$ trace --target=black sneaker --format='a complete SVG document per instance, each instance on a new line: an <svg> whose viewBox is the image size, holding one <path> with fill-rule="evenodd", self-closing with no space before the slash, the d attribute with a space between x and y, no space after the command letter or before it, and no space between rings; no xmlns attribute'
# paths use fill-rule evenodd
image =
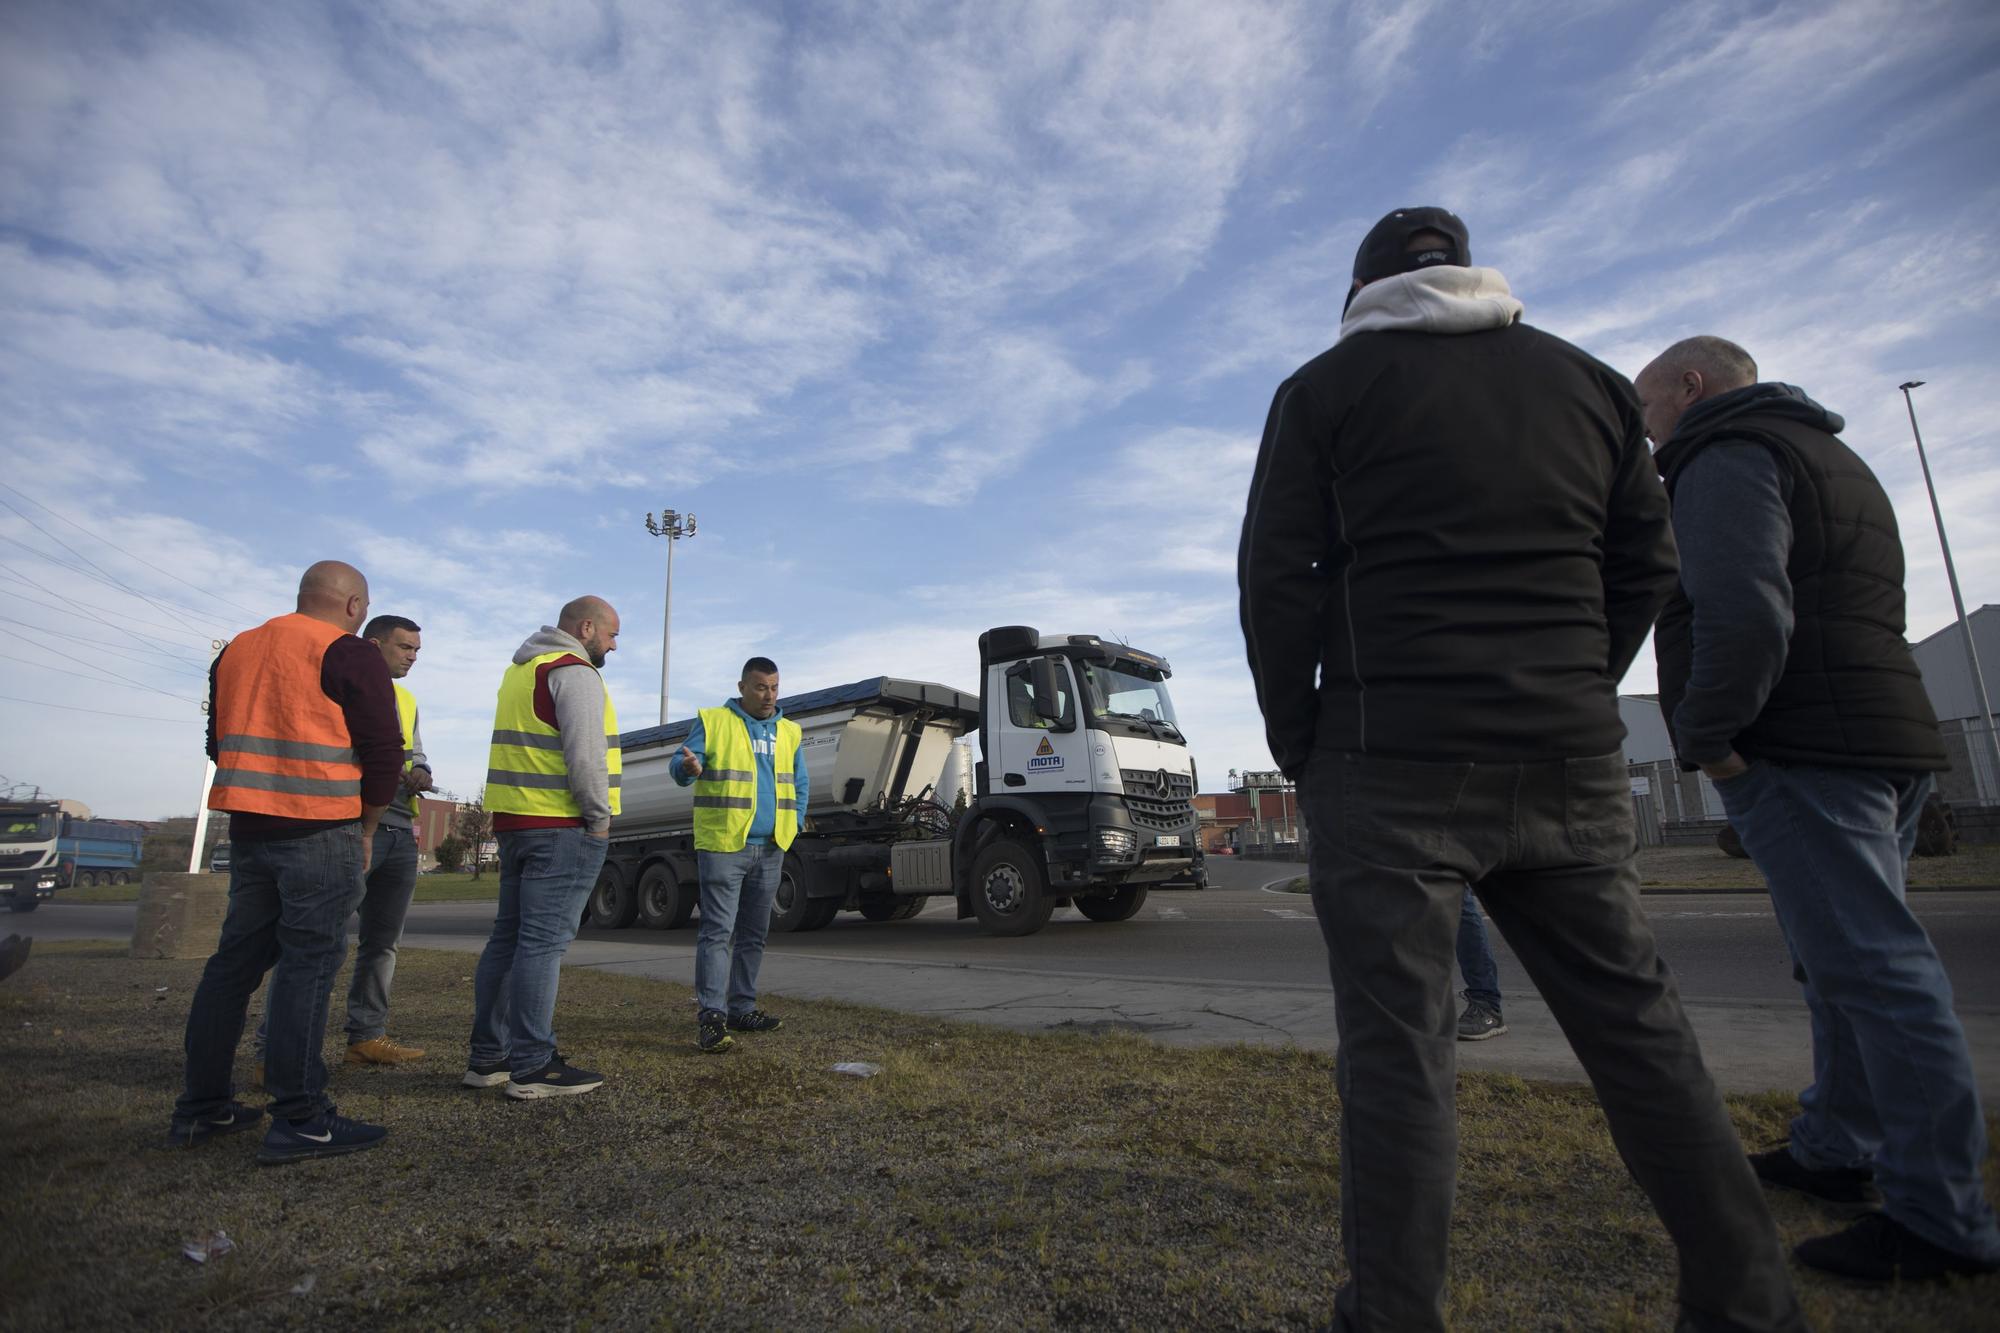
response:
<svg viewBox="0 0 2000 1333"><path fill-rule="evenodd" d="M1881 1212L1869 1212L1844 1231L1803 1241L1794 1250L1795 1258L1808 1267L1856 1281L1885 1283L1895 1281L1937 1281L1954 1275L1977 1276L2000 1272L2000 1259L1980 1259L1940 1248Z"/></svg>
<svg viewBox="0 0 2000 1333"><path fill-rule="evenodd" d="M388 1133L387 1128L342 1117L330 1108L313 1118L302 1121L274 1120L263 1141L257 1160L261 1165L274 1165L322 1157L344 1155L378 1147Z"/></svg>
<svg viewBox="0 0 2000 1333"><path fill-rule="evenodd" d="M727 1020L727 1027L733 1031L754 1033L776 1031L782 1027L782 1020L754 1008L743 1015L730 1015Z"/></svg>
<svg viewBox="0 0 2000 1333"><path fill-rule="evenodd" d="M1508 1033L1508 1028L1499 1010L1477 1000L1468 1003L1458 1020L1457 1027L1457 1039L1461 1041L1481 1041Z"/></svg>
<svg viewBox="0 0 2000 1333"><path fill-rule="evenodd" d="M197 1146L213 1138L254 1127L264 1119L263 1110L232 1101L221 1110L193 1120L172 1119L165 1146L171 1148L185 1148Z"/></svg>
<svg viewBox="0 0 2000 1333"><path fill-rule="evenodd" d="M698 1015L698 1046L703 1053L721 1053L733 1047L734 1039L727 1033L725 1016L721 1011L705 1010Z"/></svg>
<svg viewBox="0 0 2000 1333"><path fill-rule="evenodd" d="M469 1063L466 1071L461 1080L461 1085L470 1088L488 1088L510 1081L510 1065L506 1059L490 1063Z"/></svg>
<svg viewBox="0 0 2000 1333"><path fill-rule="evenodd" d="M1765 1185L1798 1193L1825 1204L1851 1208L1866 1208L1879 1203L1880 1197L1873 1184L1873 1172L1865 1167L1817 1170L1800 1165L1786 1143L1773 1149L1747 1156L1756 1175Z"/></svg>
<svg viewBox="0 0 2000 1333"><path fill-rule="evenodd" d="M601 1074L571 1067L557 1053L545 1067L533 1074L524 1077L516 1076L508 1079L504 1092L509 1099L524 1100L587 1094L595 1090L605 1082Z"/></svg>

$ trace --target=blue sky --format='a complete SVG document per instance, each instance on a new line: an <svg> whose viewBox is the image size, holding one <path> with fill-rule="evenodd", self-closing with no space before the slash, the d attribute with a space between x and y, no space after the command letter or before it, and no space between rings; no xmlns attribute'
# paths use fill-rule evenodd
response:
<svg viewBox="0 0 2000 1333"><path fill-rule="evenodd" d="M483 772L494 685L513 647L576 593L608 596L626 623L608 678L629 726L656 719L664 544L643 531L646 511L693 510L701 532L676 555L673 715L728 695L745 655L773 656L790 693L886 673L974 687L976 633L1007 622L1120 636L1173 661L1181 716L1211 790L1229 769L1268 765L1236 627L1233 549L1257 438L1274 384L1332 341L1355 243L1389 207L1440 202L1468 220L1475 261L1501 269L1535 322L1631 374L1677 337L1719 332L1835 409L1896 500L1910 559L1911 638L1945 625L1952 610L1897 384L1911 378L1968 601L2000 601L2000 263L2000 11L1986 3L1487 3L808 4L20 3L0 7L0 621L0 774L129 818L191 811L202 780L197 708L208 642L283 611L304 564L344 557L371 576L376 606L424 625L415 688L442 786L470 794ZM1625 688L1652 687L1649 653Z"/></svg>

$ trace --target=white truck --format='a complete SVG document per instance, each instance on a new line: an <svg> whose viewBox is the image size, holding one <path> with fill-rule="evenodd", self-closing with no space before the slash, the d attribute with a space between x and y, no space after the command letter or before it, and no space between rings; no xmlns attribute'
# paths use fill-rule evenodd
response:
<svg viewBox="0 0 2000 1333"><path fill-rule="evenodd" d="M977 696L935 683L883 677L784 698L784 714L799 723L810 788L806 824L786 856L771 921L773 931L817 930L848 909L876 922L914 917L929 897L949 895L990 934L1025 935L1041 929L1057 906L1069 902L1094 921L1123 921L1137 913L1151 887L1206 887L1193 795L1198 787L1194 763L1175 721L1163 659L1093 635L1044 635L1027 626L990 629L978 639L983 687ZM607 861L589 901L589 920L598 927L684 927L699 901L690 788L677 785L667 769L692 727L691 719L623 734L622 813L613 820ZM955 741L976 728L982 754L968 800L938 787Z"/></svg>

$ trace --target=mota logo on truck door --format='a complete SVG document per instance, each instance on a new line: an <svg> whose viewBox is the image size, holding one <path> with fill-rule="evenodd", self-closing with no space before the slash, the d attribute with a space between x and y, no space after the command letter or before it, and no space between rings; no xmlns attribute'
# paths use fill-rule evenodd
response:
<svg viewBox="0 0 2000 1333"><path fill-rule="evenodd" d="M1030 772L1061 770L1064 763L1062 756L1056 754L1048 738L1045 734L1040 740L1033 754L1028 761L1027 767Z"/></svg>

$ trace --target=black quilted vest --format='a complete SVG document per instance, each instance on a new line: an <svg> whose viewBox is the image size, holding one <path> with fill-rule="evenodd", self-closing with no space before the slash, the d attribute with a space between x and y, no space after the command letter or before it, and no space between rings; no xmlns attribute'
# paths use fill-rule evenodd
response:
<svg viewBox="0 0 2000 1333"><path fill-rule="evenodd" d="M1733 741L1739 753L1772 761L1898 771L1935 771L1948 766L1933 709L1905 639L1904 558L1892 505L1872 471L1836 434L1752 403L1671 440L1655 454L1669 496L1692 459L1716 441L1757 442L1770 450L1791 476L1789 511L1795 537L1787 568L1793 591L1795 624L1783 672L1757 719ZM1692 655L1692 605L1678 586L1655 629L1661 707L1669 729L1688 682Z"/></svg>

